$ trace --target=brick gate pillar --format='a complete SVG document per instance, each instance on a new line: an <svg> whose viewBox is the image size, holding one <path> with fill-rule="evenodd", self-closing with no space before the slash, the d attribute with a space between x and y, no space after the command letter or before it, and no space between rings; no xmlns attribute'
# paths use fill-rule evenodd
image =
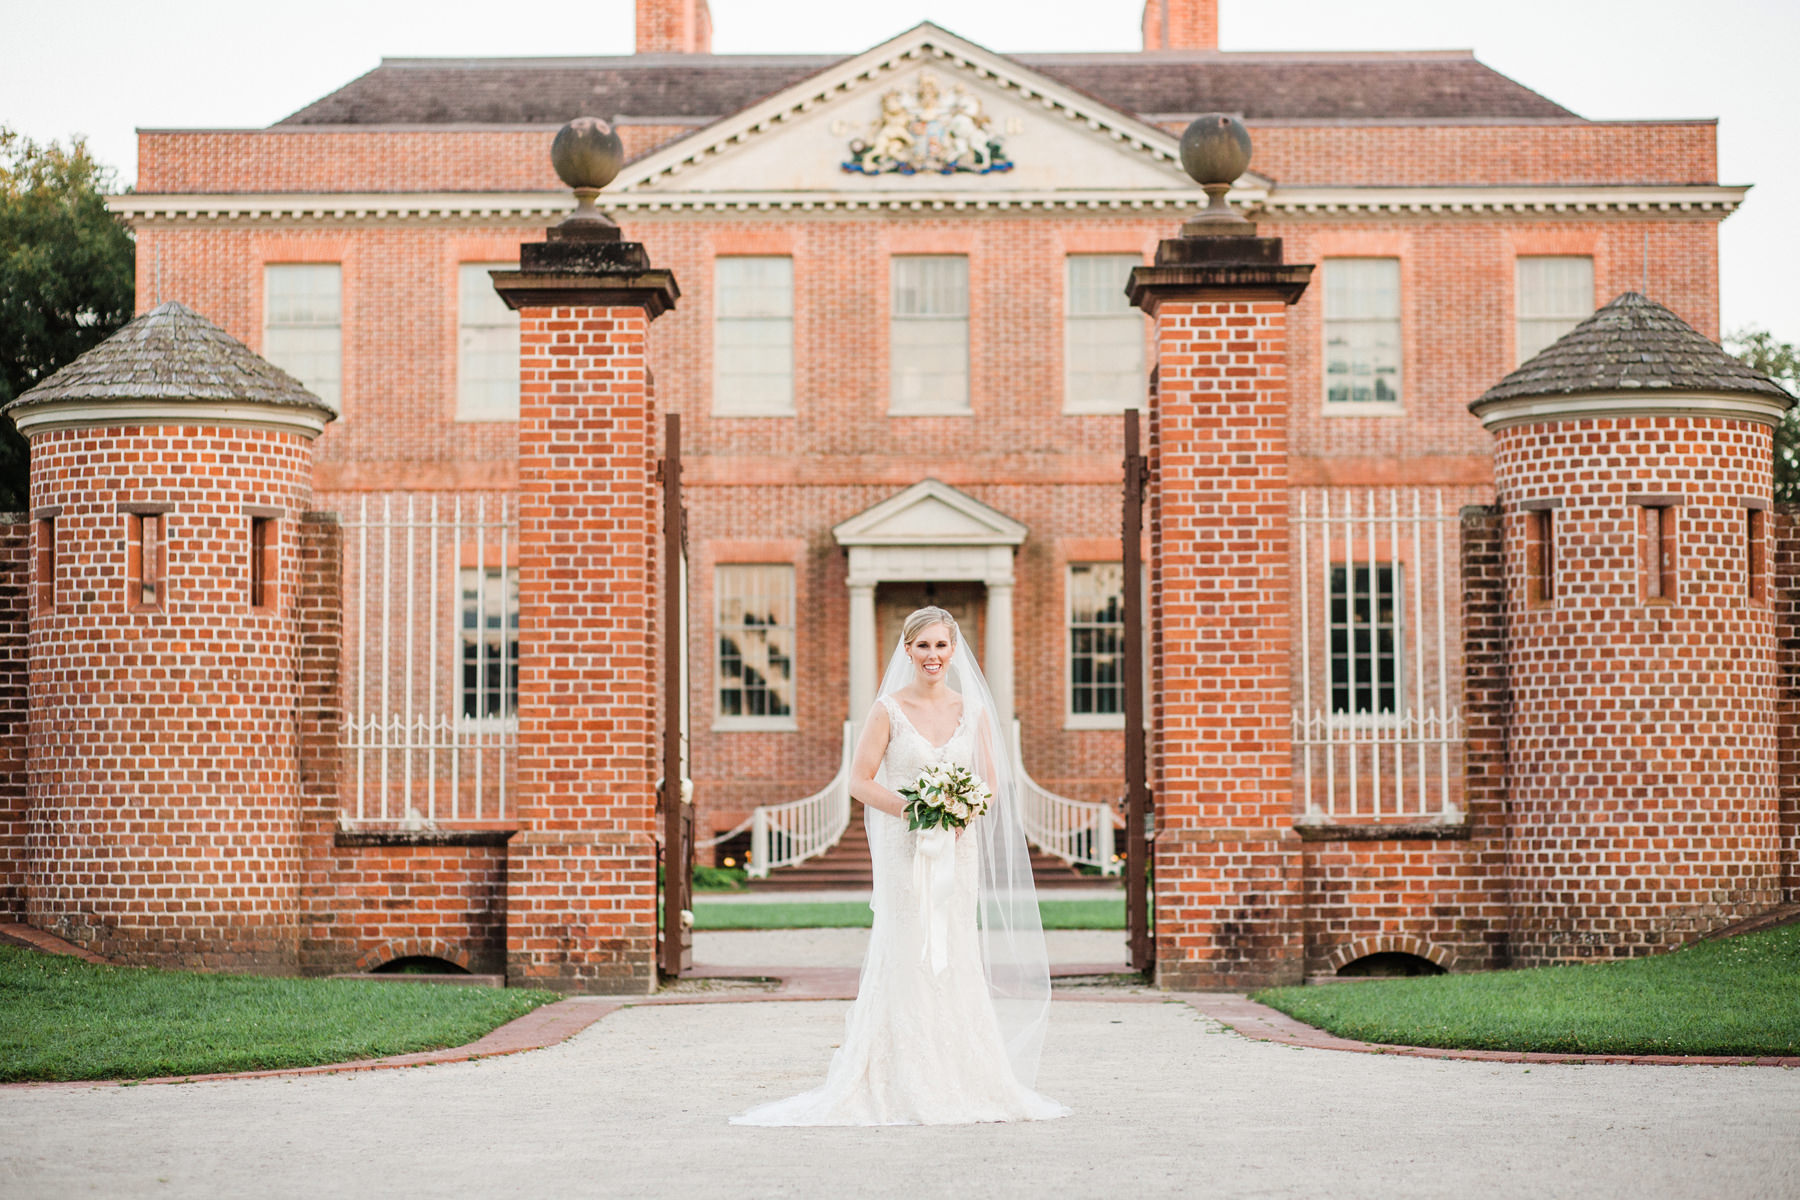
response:
<svg viewBox="0 0 1800 1200"><path fill-rule="evenodd" d="M1150 413L1151 780L1155 807L1155 950L1157 983L1170 989L1242 988L1302 979L1300 842L1293 828L1291 742L1286 324L1289 308L1306 288L1312 267L1283 263L1281 239L1255 236L1255 227L1230 209L1225 192L1249 164L1249 137L1236 119L1215 114L1196 119L1182 139L1183 164L1212 197L1208 209L1159 246L1154 265L1134 269L1128 291L1132 302L1156 319L1158 381Z"/></svg>
<svg viewBox="0 0 1800 1200"><path fill-rule="evenodd" d="M644 992L654 988L657 927L656 778L658 531L653 401L648 364L648 327L679 295L671 272L651 268L642 244L630 241L591 204L623 160L618 138L604 122L582 117L559 133L552 156L560 176L574 188L581 206L542 243L522 244L520 270L492 272L497 292L520 315L519 522L519 638L517 832L510 841L507 868L507 973L509 983L571 991Z"/></svg>

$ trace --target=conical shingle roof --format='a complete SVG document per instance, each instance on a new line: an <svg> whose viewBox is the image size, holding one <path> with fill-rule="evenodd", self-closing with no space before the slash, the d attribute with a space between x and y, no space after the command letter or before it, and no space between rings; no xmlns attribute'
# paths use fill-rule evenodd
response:
<svg viewBox="0 0 1800 1200"><path fill-rule="evenodd" d="M1764 397L1785 407L1794 401L1783 387L1722 349L1667 308L1636 292L1625 292L1501 380L1469 407L1478 414L1498 402L1530 397L1572 396L1589 393L1682 392Z"/></svg>
<svg viewBox="0 0 1800 1200"><path fill-rule="evenodd" d="M335 409L306 389L299 381L259 356L207 318L177 302L166 302L141 316L7 405L4 410L24 425L29 411L49 406L92 405L100 408L158 406L268 406L280 409L309 411L318 425L337 416Z"/></svg>

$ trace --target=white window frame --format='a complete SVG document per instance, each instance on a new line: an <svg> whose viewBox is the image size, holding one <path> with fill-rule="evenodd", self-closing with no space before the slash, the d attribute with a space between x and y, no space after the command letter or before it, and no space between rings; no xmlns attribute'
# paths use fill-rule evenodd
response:
<svg viewBox="0 0 1800 1200"><path fill-rule="evenodd" d="M1517 367L1595 313L1594 262L1592 255L1518 255L1515 260L1514 362ZM1558 306L1551 297L1538 290L1543 280L1527 278L1537 269L1554 264L1585 264L1586 286L1584 291L1577 288L1581 299L1565 308ZM1561 331L1542 341L1527 354L1526 347L1529 343L1525 335L1528 323L1535 325L1562 325Z"/></svg>
<svg viewBox="0 0 1800 1200"><path fill-rule="evenodd" d="M1354 712L1356 689L1372 689L1379 700L1379 687L1365 671L1378 660L1372 653L1357 655L1350 621L1338 622L1333 611L1326 612L1326 658L1325 703L1329 725L1340 728L1385 729L1402 725L1406 718L1408 698L1405 684L1408 620L1405 602L1405 563L1397 558L1383 561L1333 561L1327 564L1333 609L1342 595L1347 610L1353 610L1358 597L1373 608L1372 596L1356 591L1356 571L1367 570L1372 580L1384 572L1393 606L1392 690L1394 706L1391 712ZM1350 696L1351 710L1341 712L1336 705L1338 653L1336 636L1341 628L1345 631L1347 648L1344 684ZM1345 588L1341 594L1337 585L1337 572L1345 574ZM1376 635L1380 632L1381 622L1373 622Z"/></svg>
<svg viewBox="0 0 1800 1200"><path fill-rule="evenodd" d="M969 257L965 254L905 255L890 257L889 384L889 416L972 416L970 351ZM902 368L907 350L905 331L910 327L921 329L927 324L960 325L960 393L945 399L942 395L910 401L903 398L905 386ZM905 311L917 306L914 302L902 300L910 289L927 281L903 279L913 264L960 262L962 274L960 296L955 297L959 310L919 312ZM946 339L945 346L953 345L955 338Z"/></svg>
<svg viewBox="0 0 1800 1200"><path fill-rule="evenodd" d="M796 713L798 692L796 617L797 603L797 571L792 563L774 562L716 563L713 569L712 690L713 729L719 731L792 731L798 728ZM789 713L776 715L726 714L722 700L725 682L720 646L727 633L747 629L768 629L787 632ZM775 571L786 581L786 621L759 626L728 625L725 620L727 590L725 580L731 573L748 570Z"/></svg>
<svg viewBox="0 0 1800 1200"><path fill-rule="evenodd" d="M343 330L343 276L341 262L268 262L263 264L263 325L262 356L294 377L333 409L341 411L344 367ZM283 272L305 273L319 279L329 273L333 279L336 295L336 311L328 317L322 314L301 318L277 318L278 305L273 297L275 281ZM301 374L285 365L296 360L289 355L319 353L316 348L303 348L287 343L290 336L298 342L315 341L332 345L333 375ZM308 334L321 335L309 339Z"/></svg>
<svg viewBox="0 0 1800 1200"><path fill-rule="evenodd" d="M519 641L518 568L462 566L456 571L457 657L452 669L455 691L454 711L458 728L480 730L517 729ZM497 695L486 680L488 670L497 667L499 712L486 712L488 699ZM467 679L471 644L475 650L476 683L472 694ZM476 711L468 712L472 700Z"/></svg>
<svg viewBox="0 0 1800 1200"><path fill-rule="evenodd" d="M1123 603L1123 563L1116 560L1102 561L1072 561L1066 564L1064 571L1064 595L1065 633L1063 663L1064 686L1063 690L1064 728L1072 730L1092 729L1123 729L1125 724L1122 661L1124 650L1124 624L1122 608L1117 624L1120 664L1120 711L1113 713L1080 713L1075 711L1074 701L1077 685L1075 680L1076 636L1078 629L1101 630L1113 627L1111 622L1077 622L1075 613L1076 593L1075 580L1079 572L1094 568L1111 568L1118 572L1120 604Z"/></svg>
<svg viewBox="0 0 1800 1200"><path fill-rule="evenodd" d="M1070 414L1112 414L1147 404L1147 372L1145 366L1145 314L1130 304L1124 292L1124 279L1131 267L1141 265L1141 256L1132 254L1073 253L1065 255L1064 288L1064 412ZM1076 371L1076 348L1084 331L1100 334L1102 347L1115 350L1129 345L1135 360L1127 381L1125 372ZM1119 286L1106 293L1117 303L1098 307L1089 305L1086 291L1076 285L1077 264L1103 260L1119 269ZM1097 397L1077 384L1077 375L1118 374L1118 394Z"/></svg>
<svg viewBox="0 0 1800 1200"><path fill-rule="evenodd" d="M720 255L714 261L713 417L726 418L795 416L794 295L792 255ZM769 339L769 348L785 359L785 393L778 399L763 397L749 401L731 401L736 390L729 347L731 333L754 333ZM760 288L758 296L741 295L726 276L739 267L751 263L765 265L779 263L785 267L785 281L779 288ZM771 300L779 301L785 288L785 303L769 304ZM739 306L749 311L730 311Z"/></svg>
<svg viewBox="0 0 1800 1200"><path fill-rule="evenodd" d="M1404 299L1404 274L1400 257L1388 255L1327 256L1323 261L1323 297L1321 347L1321 396L1323 413L1328 416L1382 416L1403 414L1405 410L1406 386ZM1387 324L1392 326L1395 361L1392 384L1396 400L1332 400L1332 340L1336 331ZM1391 263L1394 279L1394 306L1392 315L1364 316L1333 316L1334 302L1341 292L1334 294L1334 278L1341 282L1355 269L1347 264Z"/></svg>
<svg viewBox="0 0 1800 1200"><path fill-rule="evenodd" d="M463 262L458 264L456 421L463 422L498 422L517 421L519 412L519 314L505 305L494 290L488 271L518 268L516 263ZM480 396L473 394L475 355L493 352L487 343L499 343L498 356L510 365L499 378L510 383L510 388L495 389L507 393L497 399L486 391Z"/></svg>

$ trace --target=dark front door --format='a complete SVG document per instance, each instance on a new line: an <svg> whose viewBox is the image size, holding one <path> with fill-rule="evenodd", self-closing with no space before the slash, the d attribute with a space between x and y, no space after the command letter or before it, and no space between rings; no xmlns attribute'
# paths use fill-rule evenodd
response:
<svg viewBox="0 0 1800 1200"><path fill-rule="evenodd" d="M950 612L956 620L963 637L974 646L979 657L984 650L983 625L986 602L985 585L977 582L895 582L878 584L876 597L878 637L877 658L878 670L884 671L898 644L903 624L908 615L919 608L934 605Z"/></svg>

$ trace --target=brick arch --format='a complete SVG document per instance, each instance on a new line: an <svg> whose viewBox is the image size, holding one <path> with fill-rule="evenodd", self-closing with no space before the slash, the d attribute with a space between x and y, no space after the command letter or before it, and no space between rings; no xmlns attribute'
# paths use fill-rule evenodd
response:
<svg viewBox="0 0 1800 1200"><path fill-rule="evenodd" d="M372 972L381 966L398 959L413 957L436 958L453 964L464 970L469 970L471 955L467 948L460 948L438 939L428 938L409 938L389 941L367 951L356 960L355 970L359 972Z"/></svg>
<svg viewBox="0 0 1800 1200"><path fill-rule="evenodd" d="M1378 953L1403 953L1427 960L1447 971L1451 969L1452 956L1445 950L1418 936L1389 934L1362 938L1338 947L1326 960L1334 973L1353 961Z"/></svg>

